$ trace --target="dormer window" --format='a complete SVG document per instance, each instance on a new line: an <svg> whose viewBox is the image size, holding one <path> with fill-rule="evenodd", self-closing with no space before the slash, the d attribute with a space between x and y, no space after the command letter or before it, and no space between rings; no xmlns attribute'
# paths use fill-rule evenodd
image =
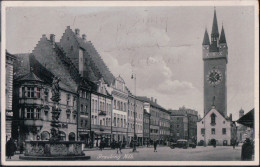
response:
<svg viewBox="0 0 260 167"><path fill-rule="evenodd" d="M211 114L211 125L214 125L212 126L216 125L216 116L213 112L213 114Z"/></svg>

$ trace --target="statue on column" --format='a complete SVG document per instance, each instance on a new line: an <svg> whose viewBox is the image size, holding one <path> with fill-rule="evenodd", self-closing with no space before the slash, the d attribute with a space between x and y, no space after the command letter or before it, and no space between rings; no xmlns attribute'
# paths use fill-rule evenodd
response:
<svg viewBox="0 0 260 167"><path fill-rule="evenodd" d="M52 137L49 139L52 141L59 141L60 139L60 133L59 129L60 125L59 118L61 110L59 107L60 95L60 90L59 86L60 78L59 78L55 76L53 79L52 86L52 96L51 100L53 101L52 114L51 129L51 133Z"/></svg>
<svg viewBox="0 0 260 167"><path fill-rule="evenodd" d="M55 76L53 79L52 84L52 96L51 100L55 102L59 102L60 101L60 97L59 86L60 78L59 78Z"/></svg>

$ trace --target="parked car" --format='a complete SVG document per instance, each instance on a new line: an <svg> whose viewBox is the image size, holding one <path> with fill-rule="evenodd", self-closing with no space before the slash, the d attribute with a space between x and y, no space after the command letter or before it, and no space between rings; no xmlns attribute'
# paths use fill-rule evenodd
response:
<svg viewBox="0 0 260 167"><path fill-rule="evenodd" d="M175 148L180 148L187 149L189 147L196 148L196 144L192 142L188 142L187 140L181 139L179 141L178 139L176 143L172 143L170 144L170 148L174 149Z"/></svg>

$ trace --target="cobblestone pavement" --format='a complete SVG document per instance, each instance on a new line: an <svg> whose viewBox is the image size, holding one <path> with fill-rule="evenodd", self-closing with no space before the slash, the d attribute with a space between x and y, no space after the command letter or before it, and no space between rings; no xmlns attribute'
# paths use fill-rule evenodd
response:
<svg viewBox="0 0 260 167"><path fill-rule="evenodd" d="M237 147L234 149L230 146L218 146L214 149L212 146L202 147L204 146L199 146L194 149L190 148L186 149L172 149L168 147L158 147L156 152L154 152L152 147L146 148L148 147L138 148L136 153L132 153L132 149L123 149L121 154L117 154L117 150L110 150L112 149L102 151L98 150L92 151L84 151L86 155L91 156L90 161L240 161L241 153L241 146ZM12 161L16 161L19 160L19 154L12 157Z"/></svg>

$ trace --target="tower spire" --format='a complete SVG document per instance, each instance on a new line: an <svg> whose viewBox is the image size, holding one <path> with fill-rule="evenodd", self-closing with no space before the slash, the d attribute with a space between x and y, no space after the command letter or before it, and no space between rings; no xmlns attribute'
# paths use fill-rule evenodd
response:
<svg viewBox="0 0 260 167"><path fill-rule="evenodd" d="M214 15L212 29L211 35L219 36L218 26L216 13L216 9L214 7Z"/></svg>
<svg viewBox="0 0 260 167"><path fill-rule="evenodd" d="M220 38L219 43L226 43L225 32L224 31L223 24L222 27Z"/></svg>
<svg viewBox="0 0 260 167"><path fill-rule="evenodd" d="M211 40L210 51L214 52L218 52L219 48L218 49L219 41L219 35L218 26L216 13L216 9L214 7L214 15L212 29L211 36Z"/></svg>
<svg viewBox="0 0 260 167"><path fill-rule="evenodd" d="M204 37L202 45L210 45L209 35L208 34L207 29L205 29Z"/></svg>

